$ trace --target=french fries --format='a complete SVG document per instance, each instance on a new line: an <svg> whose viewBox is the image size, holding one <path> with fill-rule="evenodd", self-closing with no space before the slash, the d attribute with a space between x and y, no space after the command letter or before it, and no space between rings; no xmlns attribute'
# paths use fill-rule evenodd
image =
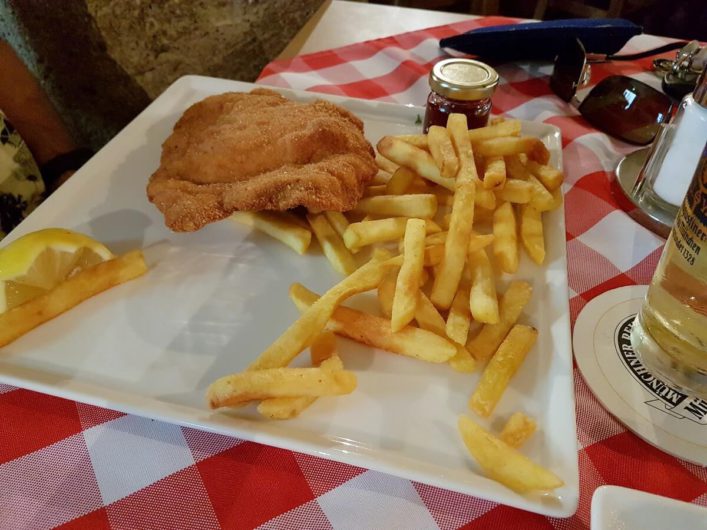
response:
<svg viewBox="0 0 707 530"><path fill-rule="evenodd" d="M486 163L483 182L483 187L486 189L502 188L506 180L506 169L503 156L491 156L486 158Z"/></svg>
<svg viewBox="0 0 707 530"><path fill-rule="evenodd" d="M446 324L444 319L437 309L425 294L426 293L420 291L415 313L415 319L419 327L444 337L446 336Z"/></svg>
<svg viewBox="0 0 707 530"><path fill-rule="evenodd" d="M207 396L209 404L212 409L228 406L235 406L255 400L279 398L314 397L349 394L356 388L357 382L355 374L344 370L329 370L320 368L274 368L237 373L225 376L213 382L208 389Z"/></svg>
<svg viewBox="0 0 707 530"><path fill-rule="evenodd" d="M405 217L427 219L433 218L437 211L437 197L433 194L409 194L407 195L385 195L365 198L361 200L354 210L356 212L384 217Z"/></svg>
<svg viewBox="0 0 707 530"><path fill-rule="evenodd" d="M357 267L356 260L339 235L329 222L324 214L307 214L307 219L321 247L324 254L331 264L334 269L341 274L348 275L355 271Z"/></svg>
<svg viewBox="0 0 707 530"><path fill-rule="evenodd" d="M302 315L242 373L221 378L210 387L208 395L212 407L235 406L259 400L258 411L268 419L287 419L299 415L319 397L349 393L356 387L355 375L346 371L336 351L332 332L370 346L431 363L447 364L455 371L469 373L480 363L487 363L468 406L482 417L490 417L536 339L537 330L517 322L533 291L527 282L512 281L499 298L495 282L500 272L512 274L518 270L521 245L535 263L543 263L545 251L541 214L561 205L562 173L548 165L549 152L540 139L521 135L521 121L500 118L479 129L469 130L465 115L450 114L446 127L432 126L426 135L383 136L378 143L378 175L364 190L364 199L346 216L338 212L308 213L310 228L293 223L299 231L314 233L334 268L349 276L320 296L295 283L288 293ZM519 412L511 416L498 439L467 418L460 418L459 428L466 445L486 474L518 491L553 489L563 484L557 477L515 451L535 430L535 421ZM376 288L381 317L340 305L350 296ZM290 368L289 363L309 345L312 368ZM371 246L373 258L358 270L352 253ZM307 249L302 235L294 240L288 228L281 237L300 253ZM400 250L395 258L379 245Z"/></svg>
<svg viewBox="0 0 707 530"><path fill-rule="evenodd" d="M509 136L519 136L521 132L521 122L518 120L506 120L499 123L488 125L489 126L468 130L469 142L476 143L494 138Z"/></svg>
<svg viewBox="0 0 707 530"><path fill-rule="evenodd" d="M501 269L505 272L511 274L517 271L519 264L519 257L517 229L515 215L511 203L503 203L500 207L496 209L493 215L493 253Z"/></svg>
<svg viewBox="0 0 707 530"><path fill-rule="evenodd" d="M495 280L489 259L484 249L480 249L469 253L469 268L471 275L471 287L469 299L469 306L472 316L476 321L491 324L495 324L499 322L499 310L495 284Z"/></svg>
<svg viewBox="0 0 707 530"><path fill-rule="evenodd" d="M380 152L378 152L375 157L376 164L378 165L379 169L389 174L394 174L397 169L398 169L399 165L387 158Z"/></svg>
<svg viewBox="0 0 707 530"><path fill-rule="evenodd" d="M270 419L290 419L297 416L314 402L318 398L310 396L301 396L297 397L285 397L264 399L258 406L257 410L261 415ZM334 334L330 332L324 332L317 336L310 347L310 353L312 366L332 371L343 370L343 365L336 352L336 340Z"/></svg>
<svg viewBox="0 0 707 530"><path fill-rule="evenodd" d="M385 136L377 144L378 151L395 163L413 170L418 175L447 189L454 190L454 179L442 176L431 154L411 144L392 136Z"/></svg>
<svg viewBox="0 0 707 530"><path fill-rule="evenodd" d="M343 239L345 232L349 225L348 219L340 212L330 211L325 211L324 214L331 225L340 237Z"/></svg>
<svg viewBox="0 0 707 530"><path fill-rule="evenodd" d="M445 178L451 178L455 177L459 168L459 161L446 128L438 126L431 126L428 131L428 144L429 150L433 158L440 170L441 176Z"/></svg>
<svg viewBox="0 0 707 530"><path fill-rule="evenodd" d="M494 234L478 234L472 231L469 240L469 244L467 250L468 254L484 248L488 246L493 243L494 238ZM476 211L475 214L476 217Z"/></svg>
<svg viewBox="0 0 707 530"><path fill-rule="evenodd" d="M517 324L511 329L486 367L476 389L469 400L469 408L482 417L490 416L506 389L511 379L515 374L537 339L537 330L528 326Z"/></svg>
<svg viewBox="0 0 707 530"><path fill-rule="evenodd" d="M471 321L471 316L469 304L470 294L470 290L468 286L460 286L455 295L448 314L445 328L447 336L455 342L461 345L466 344Z"/></svg>
<svg viewBox="0 0 707 530"><path fill-rule="evenodd" d="M30 331L78 305L82 302L102 292L143 275L148 270L142 252L136 250L82 270L65 280L49 291L0 314L0 347L5 346Z"/></svg>
<svg viewBox="0 0 707 530"><path fill-rule="evenodd" d="M399 195L404 194L417 178L415 173L407 167L399 167L386 184L386 194L391 195Z"/></svg>
<svg viewBox="0 0 707 530"><path fill-rule="evenodd" d="M345 299L355 294L373 289L379 284L389 267L399 264L394 258L386 261L380 261L374 258L330 289L310 307L247 368L253 371L287 366L306 346L310 344L316 335L322 331L337 306Z"/></svg>
<svg viewBox="0 0 707 530"><path fill-rule="evenodd" d="M545 248L542 219L540 211L529 205L524 205L520 207L520 232L521 240L528 254L533 261L538 264L543 264L545 257Z"/></svg>
<svg viewBox="0 0 707 530"><path fill-rule="evenodd" d="M248 212L242 211L231 214L231 219L239 223L255 228L285 244L299 254L304 254L309 247L312 237L311 231L303 227L292 219L293 216L284 212Z"/></svg>
<svg viewBox="0 0 707 530"><path fill-rule="evenodd" d="M445 244L445 253L442 261L440 274L436 275L430 298L436 306L445 309L450 307L461 277L466 257L474 214L474 200L476 185L474 181L470 179L458 184L453 206L449 229Z"/></svg>
<svg viewBox="0 0 707 530"><path fill-rule="evenodd" d="M484 157L516 155L522 153L527 154L529 158L543 164L549 163L549 152L541 140L535 137L528 136L520 137L502 137L483 140L475 144L475 152Z"/></svg>
<svg viewBox="0 0 707 530"><path fill-rule="evenodd" d="M484 325L479 333L467 343L467 348L477 361L485 362L492 356L520 315L523 309L528 302L532 293L532 285L522 281L512 281L501 298L499 304L499 323Z"/></svg>
<svg viewBox="0 0 707 530"><path fill-rule="evenodd" d="M344 244L351 250L378 243L398 240L404 235L406 226L408 219L403 217L397 217L351 223L344 233L343 238ZM441 228L428 218L425 222L425 227L426 233L431 233L440 232Z"/></svg>
<svg viewBox="0 0 707 530"><path fill-rule="evenodd" d="M489 477L519 493L525 493L531 491L551 491L564 485L563 481L552 472L535 463L515 449L491 434L466 416L459 416L458 427L463 441L467 449L477 462L484 473Z"/></svg>
<svg viewBox="0 0 707 530"><path fill-rule="evenodd" d="M534 433L537 428L537 424L533 419L521 412L515 412L508 420L500 433L499 438L511 447L518 448L522 446Z"/></svg>
<svg viewBox="0 0 707 530"><path fill-rule="evenodd" d="M331 319L327 325L327 329L339 335L370 346L401 355L433 363L443 363L448 361L458 352L456 346L445 338L429 331L411 326L407 326L394 334L391 329L391 324L389 320L349 308L340 306L333 313ZM290 297L301 312L305 311L318 301L317 295L298 284L293 284L290 288Z"/></svg>
<svg viewBox="0 0 707 530"><path fill-rule="evenodd" d="M399 331L414 318L418 299L420 282L424 261L424 249L426 232L424 219L408 219L406 226L404 242L403 262L396 281L396 288L393 302L391 324L393 332Z"/></svg>
<svg viewBox="0 0 707 530"><path fill-rule="evenodd" d="M538 178L548 191L552 191L560 187L564 178L562 172L550 166L544 164L540 164L533 160L528 160L526 167L536 178Z"/></svg>
<svg viewBox="0 0 707 530"><path fill-rule="evenodd" d="M528 181L532 187L530 205L541 211L549 211L555 207L556 201L554 197L534 175L528 174Z"/></svg>
<svg viewBox="0 0 707 530"><path fill-rule="evenodd" d="M532 184L527 181L516 179L507 179L503 188L497 191L496 192L497 201L501 203L504 202L508 202L520 204L525 204L531 202L533 188Z"/></svg>

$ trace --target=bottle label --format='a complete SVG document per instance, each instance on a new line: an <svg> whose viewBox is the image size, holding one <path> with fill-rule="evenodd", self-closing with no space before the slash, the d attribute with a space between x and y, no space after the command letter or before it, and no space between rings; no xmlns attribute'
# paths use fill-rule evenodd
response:
<svg viewBox="0 0 707 530"><path fill-rule="evenodd" d="M672 243L675 247L678 255L682 258L680 265L686 270L703 278L707 278L707 259L699 259L707 250L707 145L706 145L694 176L682 206L677 216L674 228L672 232Z"/></svg>

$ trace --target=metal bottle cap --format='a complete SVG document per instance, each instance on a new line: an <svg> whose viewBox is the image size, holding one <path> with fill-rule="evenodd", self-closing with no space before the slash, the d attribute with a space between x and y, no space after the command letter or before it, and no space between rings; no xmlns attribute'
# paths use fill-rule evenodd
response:
<svg viewBox="0 0 707 530"><path fill-rule="evenodd" d="M493 68L479 61L460 58L449 58L435 64L429 76L429 85L433 91L447 98L457 100L477 100L491 97L498 83L498 74Z"/></svg>

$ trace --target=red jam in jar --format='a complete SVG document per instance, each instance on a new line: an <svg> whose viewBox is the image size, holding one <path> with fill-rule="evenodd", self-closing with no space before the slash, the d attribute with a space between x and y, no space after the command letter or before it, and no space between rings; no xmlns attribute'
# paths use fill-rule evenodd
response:
<svg viewBox="0 0 707 530"><path fill-rule="evenodd" d="M490 114L491 106L491 97L498 83L498 74L493 68L479 61L460 58L451 58L436 63L429 75L429 83L431 90L427 100L424 124L424 133L432 125L446 126L448 115L452 113L461 113L466 115L469 129L486 126Z"/></svg>

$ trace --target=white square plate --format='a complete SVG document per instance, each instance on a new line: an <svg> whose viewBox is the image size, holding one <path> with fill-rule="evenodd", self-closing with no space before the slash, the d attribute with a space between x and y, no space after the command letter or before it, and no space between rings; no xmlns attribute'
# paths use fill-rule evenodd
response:
<svg viewBox="0 0 707 530"><path fill-rule="evenodd" d="M359 386L351 396L319 400L298 419L282 422L263 421L251 407L223 413L208 410L203 394L215 378L243 369L299 315L287 297L288 286L296 280L321 293L339 279L321 255L298 256L277 241L229 221L212 224L195 233L173 233L165 227L161 213L146 199L145 187L150 174L158 167L162 144L186 107L207 96L228 91L250 91L254 84L191 76L179 79L7 237L7 242L31 231L53 226L70 228L92 235L118 253L143 246L152 269L143 277L97 296L5 347L0 358L0 381L42 392L139 415L213 431L373 469L552 516L569 516L577 509L578 475L563 209L546 215L547 265L539 269L524 258L518 276L534 284L534 294L523 319L540 329L539 340L499 405L492 427L497 429L513 411L521 410L536 418L540 429L523 451L558 474L567 484L550 495L519 495L480 475L457 433L456 416L467 412L467 401L479 374L458 374L451 369L377 351L349 342L342 345L344 365L358 374ZM297 100L327 99L347 107L365 121L366 137L374 144L383 135L417 132L420 108L277 89ZM524 122L524 132L541 137L552 152L552 163L561 168L560 130L547 124Z"/></svg>
<svg viewBox="0 0 707 530"><path fill-rule="evenodd" d="M707 508L665 497L627 488L615 486L601 486L595 490L592 498L591 509L591 530L669 530L676 529L707 530Z"/></svg>

